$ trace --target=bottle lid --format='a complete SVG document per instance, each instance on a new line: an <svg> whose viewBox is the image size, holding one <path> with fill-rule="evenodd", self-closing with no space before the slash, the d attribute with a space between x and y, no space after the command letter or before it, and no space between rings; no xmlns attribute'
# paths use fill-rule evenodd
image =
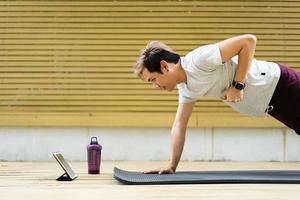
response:
<svg viewBox="0 0 300 200"><path fill-rule="evenodd" d="M98 144L98 142L97 137L91 137L91 141L90 144ZM93 140L94 139L96 140Z"/></svg>

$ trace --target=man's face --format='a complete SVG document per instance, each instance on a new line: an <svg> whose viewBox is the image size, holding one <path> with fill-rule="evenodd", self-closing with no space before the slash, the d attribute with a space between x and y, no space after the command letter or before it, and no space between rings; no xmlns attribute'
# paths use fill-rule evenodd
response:
<svg viewBox="0 0 300 200"><path fill-rule="evenodd" d="M176 74L175 65L177 64L168 63L164 61L163 61L161 65L161 69L162 73L155 72L151 73L145 68L142 73L142 78L144 81L151 82L155 88L159 88L158 89L171 91L174 90L177 84L176 79Z"/></svg>

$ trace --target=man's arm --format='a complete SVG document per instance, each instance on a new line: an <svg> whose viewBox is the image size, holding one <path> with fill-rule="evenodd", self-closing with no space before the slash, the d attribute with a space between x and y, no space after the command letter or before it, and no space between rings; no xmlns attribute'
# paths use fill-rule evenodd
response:
<svg viewBox="0 0 300 200"><path fill-rule="evenodd" d="M246 35L242 35L235 37L230 38L219 42L219 46L223 64L225 62L226 62L233 57L233 56L238 55L238 63L234 79L234 81L244 83L246 80L247 74L249 70L252 60L254 56L256 44L256 38L254 35L248 34L244 34ZM222 99L223 99L229 102L238 102L242 100L243 98L243 90L239 90L234 87L230 87L229 89L224 92Z"/></svg>
<svg viewBox="0 0 300 200"><path fill-rule="evenodd" d="M254 56L256 44L256 38L254 35L250 34L244 34L246 35L242 35L230 38L219 42L219 46L223 63L227 62L230 59L236 55L238 55L238 64L236 74L234 79L238 82L245 82L247 73L251 64L252 60Z"/></svg>
<svg viewBox="0 0 300 200"><path fill-rule="evenodd" d="M170 162L170 166L174 172L175 172L179 162L183 149L185 141L186 130L189 118L190 118L195 102L191 102L193 103L184 103L179 104L177 111L175 120L172 127L171 136L171 149Z"/></svg>
<svg viewBox="0 0 300 200"><path fill-rule="evenodd" d="M172 127L171 134L171 149L170 162L167 167L162 168L154 170L144 171L144 173L157 173L161 174L166 173L174 173L180 160L181 155L183 150L185 140L186 130L189 118L190 118L195 102L191 102L193 103L179 103L178 107L175 120Z"/></svg>

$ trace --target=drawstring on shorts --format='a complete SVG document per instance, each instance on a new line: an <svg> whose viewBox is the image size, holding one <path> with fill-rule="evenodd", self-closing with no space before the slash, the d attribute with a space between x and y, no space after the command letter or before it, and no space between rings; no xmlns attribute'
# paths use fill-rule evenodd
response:
<svg viewBox="0 0 300 200"><path fill-rule="evenodd" d="M269 105L265 111L265 117L263 118L267 118L268 113L272 111L274 108L274 106L273 105Z"/></svg>

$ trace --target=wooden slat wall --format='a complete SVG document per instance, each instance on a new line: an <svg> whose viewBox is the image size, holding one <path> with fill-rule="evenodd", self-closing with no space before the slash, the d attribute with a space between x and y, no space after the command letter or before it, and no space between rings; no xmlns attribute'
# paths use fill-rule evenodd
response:
<svg viewBox="0 0 300 200"><path fill-rule="evenodd" d="M177 108L177 91L170 93L155 90L148 84L142 82L133 75L132 66L140 50L150 40L160 40L168 44L182 55L201 45L215 42L238 34L251 33L256 35L258 39L256 58L288 64L298 70L300 69L300 0L290 1L210 1L91 1L78 0L45 1L0 1L0 126L134 126L167 127L171 125ZM190 122L190 127L279 127L283 125L270 118L264 119L251 118L242 116L218 100L204 98L198 102Z"/></svg>

